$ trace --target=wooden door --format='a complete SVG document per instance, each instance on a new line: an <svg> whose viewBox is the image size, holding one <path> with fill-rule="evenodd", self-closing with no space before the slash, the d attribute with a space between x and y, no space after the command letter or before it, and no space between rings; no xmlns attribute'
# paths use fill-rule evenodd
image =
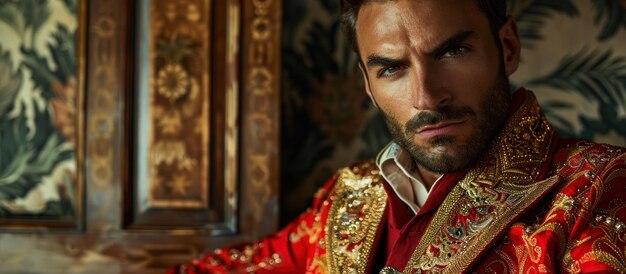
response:
<svg viewBox="0 0 626 274"><path fill-rule="evenodd" d="M280 0L78 0L75 4L77 18L75 95L63 102L72 102L75 111L69 116L74 130L67 135L72 141L74 170L70 174L71 188L62 188L70 208L65 215L25 214L0 215L0 273L163 273L168 266L187 261L217 247L253 240L276 231L278 220L278 163L280 56Z"/></svg>

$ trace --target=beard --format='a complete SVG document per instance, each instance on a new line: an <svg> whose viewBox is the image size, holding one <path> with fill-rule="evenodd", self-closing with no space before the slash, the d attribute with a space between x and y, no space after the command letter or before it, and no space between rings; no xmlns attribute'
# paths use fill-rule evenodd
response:
<svg viewBox="0 0 626 274"><path fill-rule="evenodd" d="M511 103L510 89L508 79L502 70L498 78L480 103L480 110L475 111L469 107L459 107L445 106L432 111L419 113L410 119L403 127L394 116L382 112L391 135L396 143L409 152L416 163L429 171L440 174L451 173L465 170L476 164L483 157L481 157L490 146L493 140L504 124L507 119L508 110ZM465 140L459 140L454 136L444 135L431 138L424 147L413 142L413 138L419 129L427 125L434 125L440 122L449 120L469 118L473 130Z"/></svg>

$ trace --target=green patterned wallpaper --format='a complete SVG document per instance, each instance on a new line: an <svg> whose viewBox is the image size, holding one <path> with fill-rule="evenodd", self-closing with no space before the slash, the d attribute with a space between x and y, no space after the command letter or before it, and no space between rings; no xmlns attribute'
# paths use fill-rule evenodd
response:
<svg viewBox="0 0 626 274"><path fill-rule="evenodd" d="M312 195L337 169L359 159L372 159L389 139L384 123L364 92L355 56L346 43L338 21L338 0L304 0L300 1L284 1L283 63L282 124L282 162L281 203L283 223L291 219L310 205ZM512 86L523 86L534 91L550 120L563 136L579 136L601 142L626 146L626 0L509 0L509 12L518 22L523 43L522 63L511 79Z"/></svg>
<svg viewBox="0 0 626 274"><path fill-rule="evenodd" d="M76 133L76 94L77 90L76 67L76 48L75 37L77 24L75 0L0 0L0 74L0 218L28 218L33 217L60 218L75 215L75 182L76 166L75 155Z"/></svg>

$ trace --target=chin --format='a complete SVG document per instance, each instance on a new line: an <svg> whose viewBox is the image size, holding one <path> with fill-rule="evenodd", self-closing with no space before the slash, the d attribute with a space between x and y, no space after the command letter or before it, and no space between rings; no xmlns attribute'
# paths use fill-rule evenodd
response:
<svg viewBox="0 0 626 274"><path fill-rule="evenodd" d="M431 148L429 153L435 157L433 158L453 158L457 155L459 154L457 150L452 148L449 146L437 146L433 148Z"/></svg>
<svg viewBox="0 0 626 274"><path fill-rule="evenodd" d="M431 147L426 150L430 153L439 157L450 157L459 154L460 150L462 150L464 146L459 141L457 137L446 135L440 136L434 137L428 141L428 146Z"/></svg>
<svg viewBox="0 0 626 274"><path fill-rule="evenodd" d="M429 171L442 174L456 172L466 170L475 165L482 151L476 151L474 144L459 142L456 140L450 139L444 144L435 145L422 151L413 151L414 159L422 166Z"/></svg>

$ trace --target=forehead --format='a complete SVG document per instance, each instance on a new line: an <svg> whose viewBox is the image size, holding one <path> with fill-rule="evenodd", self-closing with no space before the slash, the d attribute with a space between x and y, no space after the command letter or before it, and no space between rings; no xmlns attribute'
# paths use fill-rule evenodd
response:
<svg viewBox="0 0 626 274"><path fill-rule="evenodd" d="M369 45L390 46L409 43L412 47L428 47L449 37L461 31L473 31L480 34L484 32L491 36L487 18L473 0L396 0L394 1L371 1L361 7L357 18L356 27L357 40L362 53Z"/></svg>

